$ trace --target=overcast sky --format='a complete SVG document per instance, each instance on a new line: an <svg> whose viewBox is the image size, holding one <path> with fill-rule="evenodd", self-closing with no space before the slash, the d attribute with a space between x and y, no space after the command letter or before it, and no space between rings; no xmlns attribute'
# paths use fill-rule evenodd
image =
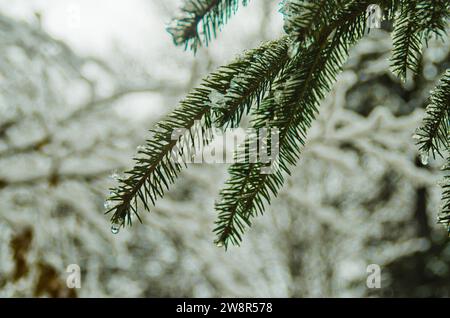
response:
<svg viewBox="0 0 450 318"><path fill-rule="evenodd" d="M0 0L0 8L4 13L30 21L36 20L35 15L36 11L42 15L42 27L55 37L64 40L79 53L93 55L106 56L114 43L131 51L137 58L148 55L150 51L172 45L171 37L164 30L168 20L160 10L156 10L154 5L158 0L13 0ZM247 8L241 8L238 13L225 28L221 37L236 42L236 34L243 38L245 43L245 35L254 34L258 18L256 13L260 8L260 1L273 1L271 0L251 1ZM220 58L226 59L241 50L241 44L226 47L213 45L210 49ZM169 8L169 14L173 14L170 9L180 4L182 0L164 0L164 4ZM274 12L279 18L274 30L280 29L281 24L281 14ZM274 39L278 33L278 32L274 32Z"/></svg>
<svg viewBox="0 0 450 318"><path fill-rule="evenodd" d="M33 23L37 23L36 14L40 15L41 27L54 37L63 40L79 54L97 56L107 61L114 62L115 54L114 47L118 47L140 66L145 66L146 72L159 76L184 81L191 76L185 72L189 67L181 68L177 65L172 65L170 57L178 56L177 61L183 61L187 66L200 56L195 57L191 52L184 52L183 48L174 46L171 38L165 29L167 24L176 13L176 8L180 7L183 0L23 0L0 0L0 9L4 14ZM261 32L259 22L263 13L261 2L275 0L254 0L246 7L241 7L235 17L230 20L220 34L219 38L210 45L207 50L217 65L227 63L243 50L259 45L260 40L256 35ZM149 96L156 99L158 94L147 94L143 96L134 96L128 103L134 106L133 114L141 115L140 108L148 111ZM277 38L282 29L282 16L274 9L272 21L276 25L268 26L268 30L273 30L273 38ZM162 105L157 99L151 105ZM156 106L151 108L156 112Z"/></svg>
<svg viewBox="0 0 450 318"><path fill-rule="evenodd" d="M164 35L165 21L159 19L160 15L153 12L147 0L45 0L19 0L11 1L0 0L0 5L3 12L30 21L34 20L35 12L39 12L42 16L42 22L43 28L56 37L65 40L75 49L81 53L104 55L110 48L114 41L131 49L137 53L142 53L149 48L152 43L170 43L170 38ZM148 39L144 45L142 38Z"/></svg>

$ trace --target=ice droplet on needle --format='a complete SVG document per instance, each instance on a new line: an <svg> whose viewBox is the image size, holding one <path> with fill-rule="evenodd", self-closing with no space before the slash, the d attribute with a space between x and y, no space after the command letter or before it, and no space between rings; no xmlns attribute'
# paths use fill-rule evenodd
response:
<svg viewBox="0 0 450 318"><path fill-rule="evenodd" d="M113 234L117 234L119 233L121 224L120 224L116 222L112 224L111 227L111 231Z"/></svg>
<svg viewBox="0 0 450 318"><path fill-rule="evenodd" d="M420 153L420 158L421 162L423 165L427 165L429 160L429 157L428 152L424 151Z"/></svg>

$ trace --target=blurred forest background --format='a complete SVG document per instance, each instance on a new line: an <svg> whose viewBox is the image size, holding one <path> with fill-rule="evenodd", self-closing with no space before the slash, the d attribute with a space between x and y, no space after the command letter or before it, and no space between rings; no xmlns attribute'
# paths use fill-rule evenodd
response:
<svg viewBox="0 0 450 318"><path fill-rule="evenodd" d="M181 1L121 0L20 0L0 1L0 297L161 297L165 296L220 297L401 297L450 296L450 246L445 229L435 223L440 201L441 161L433 160L425 166L420 163L413 135L422 118L426 97L438 78L450 64L450 47L439 41L431 41L422 61L420 74L403 85L388 71L391 43L389 27L372 31L352 50L350 58L332 92L322 104L319 119L314 123L302 158L284 190L247 234L241 247L233 247L226 252L213 244L214 202L226 177L226 165L194 165L185 171L172 189L150 214L144 214L144 222L112 235L108 216L104 216L104 200L115 181L109 175L130 168L136 149L149 136L148 129L176 106L178 101L209 72L230 61L243 50L257 46L264 40L276 39L282 32L282 17L276 0L253 0L231 20L210 47L200 49L196 56L174 46L165 28ZM81 289L67 289L66 283L68 264L78 264L82 270ZM380 264L382 277L380 289L368 289L366 267L370 264Z"/></svg>

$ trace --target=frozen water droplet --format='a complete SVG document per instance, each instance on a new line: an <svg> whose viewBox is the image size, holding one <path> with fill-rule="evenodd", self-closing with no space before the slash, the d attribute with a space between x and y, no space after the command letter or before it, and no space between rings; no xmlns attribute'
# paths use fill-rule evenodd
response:
<svg viewBox="0 0 450 318"><path fill-rule="evenodd" d="M422 140L421 139L421 136L416 133L411 137L415 140L418 141Z"/></svg>
<svg viewBox="0 0 450 318"><path fill-rule="evenodd" d="M220 93L214 90L212 90L208 96L211 102L211 103L215 104L219 102L223 99L223 95Z"/></svg>
<svg viewBox="0 0 450 318"><path fill-rule="evenodd" d="M300 45L298 42L295 42L289 46L288 50L287 54L288 53L289 58L293 58L298 53Z"/></svg>
<svg viewBox="0 0 450 318"><path fill-rule="evenodd" d="M145 151L146 153L146 146L142 145L140 145L136 148L136 152L135 157L137 159L141 159L145 157L146 156Z"/></svg>
<svg viewBox="0 0 450 318"><path fill-rule="evenodd" d="M117 170L114 170L110 176L110 178L116 181L120 178L119 174L118 174Z"/></svg>
<svg viewBox="0 0 450 318"><path fill-rule="evenodd" d="M424 151L420 153L420 158L421 162L423 165L427 165L429 160L429 157L428 152Z"/></svg>
<svg viewBox="0 0 450 318"><path fill-rule="evenodd" d="M283 95L284 95L282 90L276 90L274 93L274 98L276 102L280 104L281 102L282 104Z"/></svg>
<svg viewBox="0 0 450 318"><path fill-rule="evenodd" d="M216 240L215 243L216 246L219 247L223 247L224 245L223 241L221 240Z"/></svg>
<svg viewBox="0 0 450 318"><path fill-rule="evenodd" d="M104 206L105 210L109 210L111 207L111 202L110 200L106 200L105 202L104 200Z"/></svg>
<svg viewBox="0 0 450 318"><path fill-rule="evenodd" d="M225 102L225 96L219 92L214 90L208 95L211 105L214 108L220 108L224 106Z"/></svg>
<svg viewBox="0 0 450 318"><path fill-rule="evenodd" d="M121 224L115 222L115 224L114 222L111 226L111 231L113 234L117 234L119 233Z"/></svg>

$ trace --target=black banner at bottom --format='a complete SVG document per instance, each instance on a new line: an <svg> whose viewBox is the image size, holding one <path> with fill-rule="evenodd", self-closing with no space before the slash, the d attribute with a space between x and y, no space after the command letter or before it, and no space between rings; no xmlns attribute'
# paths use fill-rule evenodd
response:
<svg viewBox="0 0 450 318"><path fill-rule="evenodd" d="M23 310L30 311L34 314L42 312L47 316L52 314L62 317L69 315L85 315L93 310L99 309L102 316L109 316L137 314L149 317L162 314L179 316L190 315L207 317L214 316L222 316L230 314L277 315L282 314L300 316L330 312L334 315L338 313L355 313L359 316L374 315L385 315L399 309L404 314L420 308L433 308L433 312L442 306L442 310L448 308L449 299L402 299L398 298L386 299L377 298L351 299L347 298L343 299L295 299L277 298L273 299L251 298L203 298L187 299L179 298L163 299L159 298L145 299L111 299L32 299L28 299L0 299L0 306L2 310L7 308L16 314Z"/></svg>

